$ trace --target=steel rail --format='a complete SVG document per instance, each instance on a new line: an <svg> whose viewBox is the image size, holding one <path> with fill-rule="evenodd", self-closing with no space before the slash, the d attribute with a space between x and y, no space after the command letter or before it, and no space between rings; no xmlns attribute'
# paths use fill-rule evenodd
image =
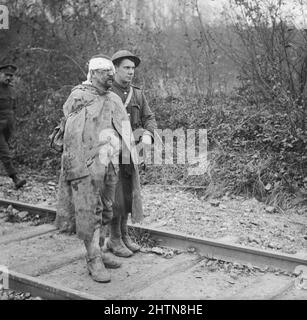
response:
<svg viewBox="0 0 307 320"><path fill-rule="evenodd" d="M140 233L144 232L149 233L150 237L156 241L159 246L173 248L181 250L191 250L207 257L228 261L259 266L276 268L292 272L297 265L307 265L307 257L296 254L295 255L280 253L270 250L263 250L252 247L244 246L206 238L199 238L176 232L167 230L160 230L140 225L129 225L130 228ZM28 204L22 202L9 200L0 198L0 205L5 206L10 205L19 210L27 211L32 214L37 214L42 217L49 216L55 217L56 211L54 208Z"/></svg>
<svg viewBox="0 0 307 320"><path fill-rule="evenodd" d="M217 241L210 239L199 238L186 235L171 231L160 230L139 225L128 225L136 234L146 233L157 242L159 246L194 252L206 257L256 266L273 267L289 271L293 271L297 265L307 265L306 257L284 254L232 244L221 241ZM29 292L33 296L38 296L44 299L61 300L93 300L102 299L100 297L50 283L34 277L9 270L8 272L9 282L9 288L16 291ZM16 209L30 212L28 213L38 215L43 218L55 219L56 211L54 208L35 205L0 198L0 206L7 206L11 205ZM23 238L11 238L9 242L25 239L46 233L55 232L56 228L47 224L47 227L37 231L24 235ZM5 240L1 245L5 245Z"/></svg>
<svg viewBox="0 0 307 320"><path fill-rule="evenodd" d="M9 289L11 290L27 292L31 293L32 297L39 297L43 299L50 300L101 300L101 297L99 297L76 290L61 286L50 283L34 277L23 274L13 271L8 272L9 285Z"/></svg>
<svg viewBox="0 0 307 320"><path fill-rule="evenodd" d="M138 229L142 232L146 231L150 233L151 237L158 241L160 246L174 248L184 250L192 250L209 258L222 260L236 263L249 264L260 267L270 267L292 272L297 265L307 265L307 258L300 255L294 255L279 253L277 253L271 250L264 250L251 247L228 243L211 239L194 237L171 231L162 231L157 229L133 226L134 229Z"/></svg>

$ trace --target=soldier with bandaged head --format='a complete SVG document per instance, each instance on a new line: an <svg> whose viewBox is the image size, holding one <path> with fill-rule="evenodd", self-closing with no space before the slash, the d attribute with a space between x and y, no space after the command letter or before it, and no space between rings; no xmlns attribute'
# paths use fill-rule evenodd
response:
<svg viewBox="0 0 307 320"><path fill-rule="evenodd" d="M100 282L110 282L110 272L105 268L117 268L121 265L110 252L104 252L102 248L103 244L103 236L113 217L113 208L116 188L118 181L119 163L131 163L133 170L133 188L139 190L140 186L137 165L137 158L132 131L126 111L120 98L114 93L109 90L112 85L114 76L114 67L110 58L104 55L96 55L89 60L87 80L73 89L63 107L65 119L65 127L63 141L63 150L58 199L56 224L62 231L70 231L75 229L79 238L83 240L87 253L86 258L88 270L93 280ZM142 219L142 203L138 192L132 197L133 207L133 218L136 222Z"/></svg>

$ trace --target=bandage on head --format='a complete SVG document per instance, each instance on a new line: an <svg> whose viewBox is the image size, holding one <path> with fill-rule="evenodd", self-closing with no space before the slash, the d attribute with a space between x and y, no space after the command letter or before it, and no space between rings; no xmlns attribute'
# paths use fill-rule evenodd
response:
<svg viewBox="0 0 307 320"><path fill-rule="evenodd" d="M89 71L92 70L98 70L111 71L115 72L115 69L113 64L112 61L105 58L98 57L96 58L92 58L89 62Z"/></svg>
<svg viewBox="0 0 307 320"><path fill-rule="evenodd" d="M103 56L97 55L98 56L93 56L90 60L88 64L88 68L87 81L83 83L91 83L91 75L90 71L92 70L96 70L111 71L114 73L115 73L115 68L111 60L107 56Z"/></svg>

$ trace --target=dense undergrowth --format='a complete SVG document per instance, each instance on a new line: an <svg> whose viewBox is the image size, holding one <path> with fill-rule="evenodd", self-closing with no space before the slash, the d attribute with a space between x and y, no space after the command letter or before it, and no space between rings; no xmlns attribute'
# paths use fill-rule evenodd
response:
<svg viewBox="0 0 307 320"><path fill-rule="evenodd" d="M208 156L209 164L206 172L200 175L188 175L188 165L176 164L176 151L174 165L147 165L145 172L141 172L142 183L183 184L201 186L205 187L203 195L207 197L218 197L228 193L255 197L259 200L285 208L296 203L302 203L306 200L307 186L306 172L307 152L307 137L305 132L300 129L293 131L290 116L271 105L263 103L259 105L244 105L242 101L230 97L226 99L218 98L211 106L203 100L191 97L190 99L170 98L164 99L150 98L151 106L155 113L159 128L164 129L207 129L208 141ZM62 115L61 107L70 90L53 95L30 114L22 115L22 109L17 113L18 119L18 128L14 145L16 160L20 163L36 169L43 169L55 174L60 169L60 155L50 149L48 136Z"/></svg>
<svg viewBox="0 0 307 320"><path fill-rule="evenodd" d="M282 208L306 202L307 192L307 118L307 41L306 30L295 26L296 15L294 10L284 21L282 1L277 1L274 5L260 0L246 1L229 1L232 5L225 11L219 24L211 24L205 20L208 12L200 10L197 1L186 0L177 2L171 1L165 15L157 11L158 5L150 8L145 4L154 1L101 1L73 2L64 0L50 1L32 1L30 7L27 1L3 1L10 9L10 29L0 31L0 63L12 62L19 66L16 84L20 97L17 111L17 134L12 142L16 161L31 168L58 173L60 166L60 155L50 149L48 137L62 115L62 107L72 88L86 78L86 62L95 53L101 52L111 55L117 50L126 48L141 56L142 62L136 73L135 82L144 86L150 105L155 112L159 129L207 129L209 166L201 175L188 175L188 164L148 165L142 176L142 183L192 184L205 187L204 197L216 197L228 193L250 196ZM129 11L133 20L123 15L123 6ZM303 9L299 1L293 1L295 9Z"/></svg>
<svg viewBox="0 0 307 320"><path fill-rule="evenodd" d="M157 104L156 111L161 126L175 129L181 126L187 128L206 128L208 132L208 154L209 166L207 172L200 176L187 176L186 171L174 166L167 166L161 170L152 168L151 177L157 176L168 183L175 180L180 183L203 185L207 186L205 196L221 196L226 192L253 196L262 201L283 207L293 204L293 198L297 203L306 201L307 185L306 173L307 155L307 132L300 129L294 130L288 114L277 110L274 106L263 103L259 105L243 105L240 101L229 99L227 102L218 102L213 106L207 106L205 102L201 103L196 101L174 101L170 103L164 103Z"/></svg>

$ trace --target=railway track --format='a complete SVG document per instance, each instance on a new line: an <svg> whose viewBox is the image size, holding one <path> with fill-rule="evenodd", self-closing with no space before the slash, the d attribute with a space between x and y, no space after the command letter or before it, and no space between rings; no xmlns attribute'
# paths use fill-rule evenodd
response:
<svg viewBox="0 0 307 320"><path fill-rule="evenodd" d="M193 237L169 231L167 232L140 225L130 225L131 231L139 236L146 235L155 246L154 248L145 248L139 253L128 259L121 259L123 266L119 269L111 271L112 279L111 284L96 284L88 276L83 258L85 253L82 243L75 237L59 233L52 224L43 224L32 228L27 227L0 237L0 264L8 268L8 282L11 290L29 292L35 296L39 296L45 299L85 299L90 300L101 299L105 300L140 299L307 299L307 291L297 289L295 276L290 276L297 266L307 267L306 256L284 254L247 247L221 241L215 241ZM39 215L43 220L52 221L55 217L55 209L8 200L0 199L0 206L6 207L10 205L20 211L27 211L32 215Z"/></svg>

